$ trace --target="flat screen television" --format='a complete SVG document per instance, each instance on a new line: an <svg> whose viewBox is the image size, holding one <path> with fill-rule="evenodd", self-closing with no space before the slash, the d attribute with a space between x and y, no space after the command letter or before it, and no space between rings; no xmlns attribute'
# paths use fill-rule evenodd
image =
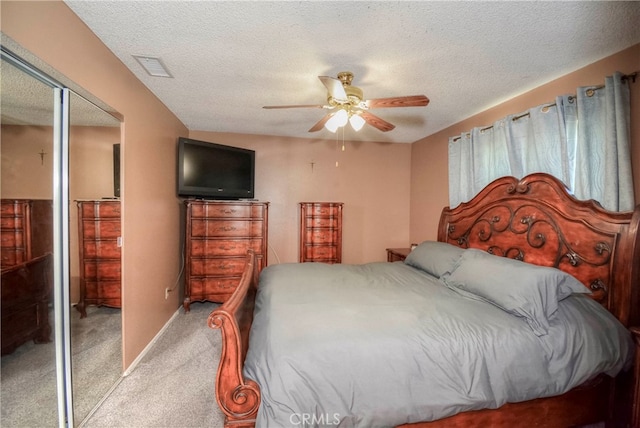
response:
<svg viewBox="0 0 640 428"><path fill-rule="evenodd" d="M255 151L247 149L194 140L180 137L178 141L178 175L177 192L179 196L185 197L209 199L254 199Z"/></svg>

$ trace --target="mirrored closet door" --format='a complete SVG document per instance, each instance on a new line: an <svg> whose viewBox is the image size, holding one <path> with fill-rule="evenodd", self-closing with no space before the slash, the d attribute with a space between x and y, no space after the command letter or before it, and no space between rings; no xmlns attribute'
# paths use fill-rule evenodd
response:
<svg viewBox="0 0 640 428"><path fill-rule="evenodd" d="M1 320L2 340L1 378L2 426L58 426L58 415L55 334L55 310L58 303L54 297L53 272L54 249L53 245L54 121L54 87L7 62L3 59L0 67L1 93L1 184L0 195L2 199L2 283Z"/></svg>
<svg viewBox="0 0 640 428"><path fill-rule="evenodd" d="M91 257L108 250L96 249L95 243L83 246L79 241L82 223L78 216L79 201L109 202L118 206L119 158L115 155L120 143L120 121L91 101L27 64L3 46L1 71L1 147L2 160L1 181L2 215L2 411L1 426L79 426L118 380L122 371L121 306L119 296L119 259L117 266L117 299L101 302L87 300L83 308L84 316L75 308L81 299L82 290L96 284L83 284L80 259L83 252ZM119 218L110 224L111 232L120 234Z"/></svg>

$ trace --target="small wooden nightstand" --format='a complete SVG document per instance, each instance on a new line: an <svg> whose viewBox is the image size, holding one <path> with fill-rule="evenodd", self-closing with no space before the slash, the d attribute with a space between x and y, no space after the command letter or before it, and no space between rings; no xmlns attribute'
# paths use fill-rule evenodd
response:
<svg viewBox="0 0 640 428"><path fill-rule="evenodd" d="M409 248L388 248L386 249L387 253L387 261L390 262L400 261L404 261L407 256L411 251L411 249Z"/></svg>

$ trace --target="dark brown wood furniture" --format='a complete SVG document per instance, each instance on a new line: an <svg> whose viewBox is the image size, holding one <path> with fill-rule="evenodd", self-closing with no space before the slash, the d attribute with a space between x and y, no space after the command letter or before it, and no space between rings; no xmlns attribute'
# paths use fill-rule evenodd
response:
<svg viewBox="0 0 640 428"><path fill-rule="evenodd" d="M19 346L32 339L36 343L45 343L50 342L51 329L49 318L49 301L51 296L53 276L52 253L43 255L1 270L1 354L5 355L11 353Z"/></svg>
<svg viewBox="0 0 640 428"><path fill-rule="evenodd" d="M569 195L563 184L551 176L541 173L529 175L521 180L511 177L504 177L493 182L469 202L452 209L446 208L442 212L438 230L438 240L467 248L476 248L538 265L553 266L571 273L593 291L593 297L633 332L637 345L635 373L622 372L613 380L604 374L560 396L507 404L498 409L465 412L437 421L412 424L404 427L527 427L534 426L557 427L579 426L604 421L613 426L640 428L639 406L640 386L639 375L640 331L631 326L640 326L640 204L633 212L617 213L605 211L594 201L579 201ZM209 327L221 329L223 344L216 382L217 401L225 416L225 427L253 427L261 398L260 388L254 381L243 377L243 365L247 349L257 283L253 254L249 254L241 283L226 303L212 312L208 320Z"/></svg>
<svg viewBox="0 0 640 428"><path fill-rule="evenodd" d="M78 216L80 275L80 298L76 308L80 313L82 318L86 317L86 305L106 306L117 308L121 308L121 249L119 243L121 236L120 202L112 200L87 200L85 201L77 201L78 211Z"/></svg>
<svg viewBox="0 0 640 428"><path fill-rule="evenodd" d="M406 257L407 257L411 250L410 248L388 248L386 249L387 253L387 261L390 262L400 261L404 261Z"/></svg>
<svg viewBox="0 0 640 428"><path fill-rule="evenodd" d="M0 203L0 216L1 226L0 230L1 244L1 268L14 266L51 252L53 248L52 243L53 237L52 220L52 200L22 199L2 199Z"/></svg>
<svg viewBox="0 0 640 428"><path fill-rule="evenodd" d="M303 202L299 204L300 206L300 253L299 258L300 262L310 262L341 263L342 259L342 219L343 203L333 202Z"/></svg>
<svg viewBox="0 0 640 428"><path fill-rule="evenodd" d="M189 311L191 301L225 302L233 293L240 281L245 266L245 255L250 248L255 253L258 271L267 265L268 202L246 201L220 201L186 200L185 267L184 310Z"/></svg>

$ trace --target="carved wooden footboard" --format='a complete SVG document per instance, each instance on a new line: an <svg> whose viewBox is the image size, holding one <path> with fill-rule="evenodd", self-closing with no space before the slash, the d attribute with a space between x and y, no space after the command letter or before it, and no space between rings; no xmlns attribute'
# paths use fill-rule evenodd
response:
<svg viewBox="0 0 640 428"><path fill-rule="evenodd" d="M222 330L222 351L216 381L216 399L221 409L225 414L225 427L253 427L255 423L255 418L260 402L260 389L256 383L243 377L242 371L248 347L249 333L252 324L258 273L254 251L248 250L245 269L239 285L232 296L221 306L210 314L208 321L209 327Z"/></svg>
<svg viewBox="0 0 640 428"><path fill-rule="evenodd" d="M602 375L562 395L505 405L500 408L461 413L438 421L412 424L406 427L460 427L513 426L564 427L607 421L607 426L640 428L640 204L634 212L612 213L604 210L592 201L579 201L569 195L562 183L547 174L533 174L520 180L510 177L504 177L493 182L472 200L453 209L445 208L440 219L438 240L468 248L479 248L495 254L519 259L532 264L555 267L571 273L593 291L593 297L630 329L636 343L636 358L633 370L612 379ZM216 400L226 416L225 427L253 427L261 398L259 386L242 375L253 315L258 280L253 252L249 252L245 271L239 286L228 301L209 315L209 327L222 329L222 354L216 380Z"/></svg>

